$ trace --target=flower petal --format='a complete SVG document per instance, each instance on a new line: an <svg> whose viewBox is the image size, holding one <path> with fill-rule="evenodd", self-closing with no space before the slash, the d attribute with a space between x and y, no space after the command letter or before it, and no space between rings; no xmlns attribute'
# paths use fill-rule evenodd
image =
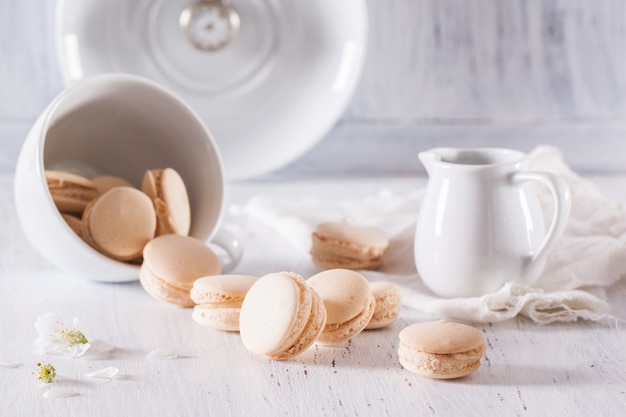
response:
<svg viewBox="0 0 626 417"><path fill-rule="evenodd" d="M178 357L178 356L175 350L170 348L162 348L150 352L145 356L149 359L174 359Z"/></svg>
<svg viewBox="0 0 626 417"><path fill-rule="evenodd" d="M98 339L91 341L91 349L97 352L102 353L108 352L113 350L114 348L115 347L102 340Z"/></svg>
<svg viewBox="0 0 626 417"><path fill-rule="evenodd" d="M37 318L34 326L40 336L44 335L47 336L52 336L56 330L57 330L65 326L64 325L62 318L57 314L50 312L39 315Z"/></svg>
<svg viewBox="0 0 626 417"><path fill-rule="evenodd" d="M101 378L104 379L111 379L117 375L119 373L119 369L115 367L108 367L86 374L87 377Z"/></svg>
<svg viewBox="0 0 626 417"><path fill-rule="evenodd" d="M35 343L36 347L40 354L49 354L65 356L70 357L80 357L91 347L90 343L73 345L68 345L62 341L56 340L51 341L42 339L37 339Z"/></svg>
<svg viewBox="0 0 626 417"><path fill-rule="evenodd" d="M5 360L1 358L0 359L0 367L9 368L15 368L21 366L23 365L21 363L17 363Z"/></svg>
<svg viewBox="0 0 626 417"><path fill-rule="evenodd" d="M70 389L58 387L54 387L56 388L50 388L52 389L46 391L43 395L46 398L61 398L68 397L76 395L78 395L78 393Z"/></svg>

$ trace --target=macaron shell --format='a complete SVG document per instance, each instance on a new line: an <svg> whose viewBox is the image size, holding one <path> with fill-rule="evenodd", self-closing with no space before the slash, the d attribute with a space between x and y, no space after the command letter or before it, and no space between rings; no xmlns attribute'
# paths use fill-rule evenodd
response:
<svg viewBox="0 0 626 417"><path fill-rule="evenodd" d="M367 303L361 313L352 319L342 323L329 324L327 323L323 331L318 338L318 343L326 345L336 345L342 343L359 334L370 322L375 310L375 297L370 293L367 299Z"/></svg>
<svg viewBox="0 0 626 417"><path fill-rule="evenodd" d="M467 325L446 320L436 321L412 324L401 331L399 336L401 341L420 351L438 354L450 354L464 352L478 348L484 347L484 336L482 332L475 328Z"/></svg>
<svg viewBox="0 0 626 417"><path fill-rule="evenodd" d="M159 197L158 182L160 182L160 177L163 170L147 170L144 174L142 179L141 190L149 196L153 200Z"/></svg>
<svg viewBox="0 0 626 417"><path fill-rule="evenodd" d="M388 240L379 234L373 231L347 223L333 222L326 222L318 225L312 235L313 245L318 251L337 255L338 256L346 256L359 259L368 259L380 257L385 251L389 244Z"/></svg>
<svg viewBox="0 0 626 417"><path fill-rule="evenodd" d="M249 289L258 279L258 277L247 275L242 275L230 274L228 275L218 275L202 277L194 281L190 296L198 304L237 301L242 302Z"/></svg>
<svg viewBox="0 0 626 417"><path fill-rule="evenodd" d="M316 274L308 279L307 283L319 294L323 301L327 312L327 325L334 324L340 324L351 320L362 313L368 304L371 293L368 280L358 272L346 269L331 269Z"/></svg>
<svg viewBox="0 0 626 417"><path fill-rule="evenodd" d="M353 270L364 269L377 269L381 267L383 263L382 257L361 259L344 256L337 256L336 254L318 250L314 245L310 252L314 264L323 269L349 269Z"/></svg>
<svg viewBox="0 0 626 417"><path fill-rule="evenodd" d="M190 289L174 285L162 279L151 271L145 262L141 264L139 277L141 285L151 296L160 301L170 304L182 307L191 307L195 304L189 296L189 290Z"/></svg>
<svg viewBox="0 0 626 417"><path fill-rule="evenodd" d="M142 183L142 190L152 199L157 214L158 224L157 235L172 233L184 235L188 235L191 227L191 213L189 199L185 184L178 172L171 168L166 168L162 170L150 170L145 173Z"/></svg>
<svg viewBox="0 0 626 417"><path fill-rule="evenodd" d="M68 190L51 191L51 194L56 207L61 213L73 214L79 216L83 213L87 205L92 199L97 197L97 195L90 192L85 192L82 190L74 190L66 189Z"/></svg>
<svg viewBox="0 0 626 417"><path fill-rule="evenodd" d="M398 286L392 282L384 281L377 281L370 283L370 288L376 300L376 305L374 313L370 321L366 327L366 329L376 329L384 327L394 322L398 317L401 307L401 296L399 293Z"/></svg>
<svg viewBox="0 0 626 417"><path fill-rule="evenodd" d="M51 170L46 170L45 175L48 187L52 189L79 187L87 189L95 190L95 187L92 181L82 176L68 172Z"/></svg>
<svg viewBox="0 0 626 417"><path fill-rule="evenodd" d="M103 175L92 178L91 180L100 195L104 194L104 193L113 188L120 186L133 187L131 183L125 179L120 177L109 175Z"/></svg>
<svg viewBox="0 0 626 417"><path fill-rule="evenodd" d="M142 266L150 270L152 274L170 285L186 290L189 301L193 303L189 297L189 293L195 280L199 278L211 275L219 275L221 271L221 265L218 257L209 247L199 240L192 237L172 234L155 237L144 248L144 261Z"/></svg>
<svg viewBox="0 0 626 417"><path fill-rule="evenodd" d="M192 319L197 323L201 325L213 328L217 330L230 331L239 331L239 322L241 307L225 307L213 304L206 304L204 305L196 305L193 310L192 315Z"/></svg>
<svg viewBox="0 0 626 417"><path fill-rule="evenodd" d="M57 209L61 212L75 214L80 216L89 202L99 195L94 184L88 179L78 175L64 172L47 170L45 173L48 189Z"/></svg>
<svg viewBox="0 0 626 417"><path fill-rule="evenodd" d="M129 260L139 257L142 253L144 247L154 236L156 228L156 217L150 200L145 194L138 190L130 187L116 187L89 203L85 210L82 222L83 226L82 230L85 240L97 250L115 259L122 260Z"/></svg>
<svg viewBox="0 0 626 417"><path fill-rule="evenodd" d="M278 356L293 345L302 332L308 322L312 307L312 292L307 290L304 279L296 274L283 272L266 275L262 277L252 285L246 296L242 305L240 319L240 334L245 347L254 354L270 356Z"/></svg>
<svg viewBox="0 0 626 417"><path fill-rule="evenodd" d="M187 235L189 233L191 222L191 214L188 194L182 177L174 170L170 168L166 168L162 173L161 182L161 188L162 198L167 206L169 213L168 222L175 233Z"/></svg>
<svg viewBox="0 0 626 417"><path fill-rule="evenodd" d="M311 291L312 295L312 303L311 312L307 323L301 334L289 348L279 354L271 356L272 359L281 360L285 360L297 355L309 348L314 343L318 340L324 330L326 322L326 311L324 307L323 302L319 296L315 291Z"/></svg>

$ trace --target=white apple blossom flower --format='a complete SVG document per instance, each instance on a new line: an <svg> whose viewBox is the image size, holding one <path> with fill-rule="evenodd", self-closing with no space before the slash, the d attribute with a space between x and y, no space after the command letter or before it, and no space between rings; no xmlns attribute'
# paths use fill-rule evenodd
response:
<svg viewBox="0 0 626 417"><path fill-rule="evenodd" d="M84 334L77 329L78 321L74 319L73 324L69 326L65 324L60 316L54 313L46 313L39 316L34 324L38 334L35 344L38 351L42 354L53 354L71 357L81 357L91 346Z"/></svg>

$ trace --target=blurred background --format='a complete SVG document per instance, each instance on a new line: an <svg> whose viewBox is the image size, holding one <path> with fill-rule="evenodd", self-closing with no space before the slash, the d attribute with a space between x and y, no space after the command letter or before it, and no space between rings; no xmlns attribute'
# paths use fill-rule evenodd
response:
<svg viewBox="0 0 626 417"><path fill-rule="evenodd" d="M369 19L369 44L363 73L350 105L335 127L309 153L269 176L335 175L340 174L412 174L422 171L416 153L432 146L507 146L528 151L541 143L560 147L567 162L579 171L596 173L622 171L626 166L626 3L622 0L490 0L476 1L432 0L367 0ZM63 87L58 68L54 46L54 0L0 0L0 172L12 172L23 139L38 115Z"/></svg>

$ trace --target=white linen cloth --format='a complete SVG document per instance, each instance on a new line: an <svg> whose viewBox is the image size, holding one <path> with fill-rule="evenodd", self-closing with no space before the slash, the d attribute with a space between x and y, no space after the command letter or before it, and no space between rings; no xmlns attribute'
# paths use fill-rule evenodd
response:
<svg viewBox="0 0 626 417"><path fill-rule="evenodd" d="M318 223L325 221L346 221L378 231L389 239L391 243L380 271L362 271L371 280L390 280L400 285L404 305L436 316L473 322L496 322L523 315L540 324L558 321L567 322L579 319L598 320L610 317L604 290L626 274L626 211L620 203L611 201L604 197L594 184L578 176L565 164L558 149L542 145L529 153L530 170L552 172L561 175L570 187L572 199L571 215L563 236L548 257L544 271L535 285L531 287L509 282L496 292L479 297L447 299L436 296L421 281L414 265L413 250L414 230L424 189L401 197L388 190L381 190L376 196L356 201L322 201L310 198L297 201L258 196L249 200L243 209L247 215L271 227L298 249L308 254L311 244L311 234ZM549 191L543 187L536 187L546 218L546 225L550 221L552 200Z"/></svg>

